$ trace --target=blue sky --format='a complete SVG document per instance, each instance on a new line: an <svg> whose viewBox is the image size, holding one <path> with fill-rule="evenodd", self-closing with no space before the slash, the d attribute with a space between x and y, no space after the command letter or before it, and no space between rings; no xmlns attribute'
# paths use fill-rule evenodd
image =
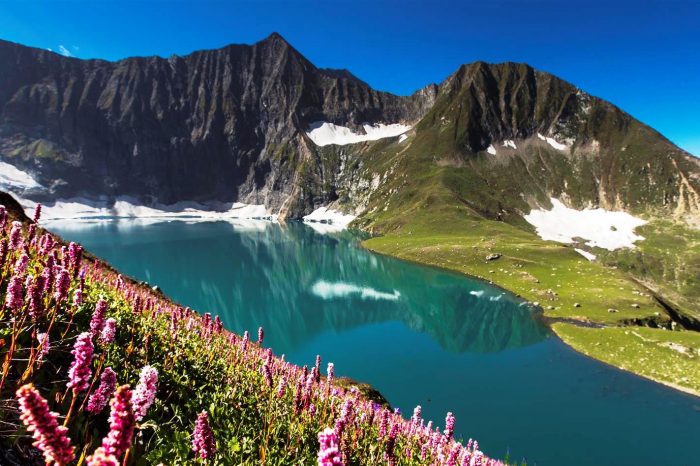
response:
<svg viewBox="0 0 700 466"><path fill-rule="evenodd" d="M119 59L127 56L184 54L198 49L219 47L231 43L252 43L276 31L319 67L346 68L376 88L406 95L431 82L440 82L461 64L477 60L526 62L570 81L588 92L609 100L656 129L687 150L700 157L700 0L631 1L625 0L557 1L553 0L409 1L261 1L166 1L160 0L121 2L94 0L77 2L0 0L0 38L85 58Z"/></svg>

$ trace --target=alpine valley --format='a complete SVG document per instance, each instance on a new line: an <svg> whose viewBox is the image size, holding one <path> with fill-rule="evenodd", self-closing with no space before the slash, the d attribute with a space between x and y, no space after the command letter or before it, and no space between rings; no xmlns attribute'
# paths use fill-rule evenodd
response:
<svg viewBox="0 0 700 466"><path fill-rule="evenodd" d="M26 209L42 202L46 217L125 215L216 215L289 221L297 219L350 226L372 234L362 245L373 251L478 277L520 295L542 311L559 337L573 348L602 361L690 393L700 394L700 219L700 162L651 128L614 106L553 75L520 63L466 63L439 84L430 84L406 97L375 90L348 71L317 68L276 33L253 45L234 45L173 57L136 57L114 62L69 58L47 51L0 40L0 154L3 166L0 187L17 197Z"/></svg>

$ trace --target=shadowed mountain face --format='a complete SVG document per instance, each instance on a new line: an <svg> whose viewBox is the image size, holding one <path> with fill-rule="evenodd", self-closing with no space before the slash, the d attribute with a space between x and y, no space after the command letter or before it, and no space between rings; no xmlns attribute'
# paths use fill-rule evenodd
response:
<svg viewBox="0 0 700 466"><path fill-rule="evenodd" d="M318 69L276 34L253 45L233 45L183 56L131 58L116 62L70 58L0 40L0 158L32 174L43 187L22 193L40 200L74 196L131 195L147 202L171 203L183 200L259 203L284 217L297 217L333 200L358 213L377 204L370 201L382 177L394 176L396 168L409 174L404 186L410 190L413 174L401 165L413 159L468 168L466 175L457 171L441 182L481 216L508 219L535 205L548 204L549 196L562 197L575 206L596 205L639 211L658 210L696 217L700 207L700 163L654 131L608 103L588 95L568 83L523 64L488 65L480 62L462 66L440 85L431 85L406 98L374 90L347 70ZM362 123L401 123L414 126L407 142L395 137L367 143L317 147L306 134L312 122L328 121L362 133Z"/></svg>
<svg viewBox="0 0 700 466"><path fill-rule="evenodd" d="M52 188L54 196L91 195L134 195L167 203L183 200L240 200L279 208L294 189L295 175L304 162L299 133L319 119L355 126L368 121L417 121L431 97L425 92L412 97L400 97L373 90L348 72L318 69L276 34L252 46L238 45L166 59L157 57L127 59L117 62L66 58L50 52L0 41L0 153L3 159L36 173L41 184Z"/></svg>

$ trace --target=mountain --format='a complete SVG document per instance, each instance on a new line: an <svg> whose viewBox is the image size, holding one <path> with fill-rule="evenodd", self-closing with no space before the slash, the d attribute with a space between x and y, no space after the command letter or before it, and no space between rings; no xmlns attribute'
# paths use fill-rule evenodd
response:
<svg viewBox="0 0 700 466"><path fill-rule="evenodd" d="M608 103L588 95L567 82L523 64L488 65L480 62L462 66L439 86L431 85L407 97L376 91L346 70L318 69L276 33L253 45L231 45L220 49L195 52L186 56L130 58L116 62L67 58L51 52L0 41L0 64L5 71L0 77L0 157L33 176L44 189L34 188L34 197L40 199L129 195L146 202L173 203L179 201L235 201L265 205L273 212L294 218L338 198L359 214L369 193L359 193L342 169L362 165L367 144L318 147L306 134L315 122L328 122L362 134L364 123L414 126L412 146L420 147L441 163L469 165L469 188L459 194L481 214L501 218L515 217L533 205L547 203L549 197L568 196L573 204L640 210L657 209L697 215L700 163L649 128ZM465 180L446 180L458 192ZM496 157L480 156L493 144ZM560 151L537 136L555 139Z"/></svg>
<svg viewBox="0 0 700 466"><path fill-rule="evenodd" d="M416 121L429 105L430 95L422 91L408 98L375 91L346 71L318 69L276 34L252 46L233 45L220 49L192 53L186 56L131 58L116 62L68 58L46 51L0 41L0 63L4 71L0 77L0 153L3 159L34 174L41 185L48 188L47 197L127 195L168 203L186 200L235 200L266 205L277 212L295 191L296 174L305 163L303 130L316 120L339 122L356 127L364 121Z"/></svg>

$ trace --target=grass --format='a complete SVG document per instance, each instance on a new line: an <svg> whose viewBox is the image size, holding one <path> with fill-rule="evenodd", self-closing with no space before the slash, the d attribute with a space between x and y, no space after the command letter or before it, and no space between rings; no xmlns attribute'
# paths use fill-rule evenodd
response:
<svg viewBox="0 0 700 466"><path fill-rule="evenodd" d="M612 252L601 250L596 252L602 262L625 271L662 296L683 314L700 323L700 230L693 229L680 222L669 220L655 219L636 230L646 239L637 243L636 249L625 249Z"/></svg>
<svg viewBox="0 0 700 466"><path fill-rule="evenodd" d="M363 244L372 251L455 271L487 280L541 306L546 317L563 321L553 325L554 331L567 343L579 351L621 368L677 388L700 395L700 355L691 355L694 348L700 348L700 333L644 328L634 324L670 326L670 320L664 310L644 288L633 281L623 272L585 259L570 247L541 240L533 234L505 223L474 218L466 207L444 203L431 209L416 209L406 216L407 221L388 234L367 240ZM632 331L642 335L653 335L653 342L637 339ZM487 261L486 257L491 254L500 254L500 259ZM670 348L692 348L688 354Z"/></svg>
<svg viewBox="0 0 700 466"><path fill-rule="evenodd" d="M622 369L627 370L686 392L700 395L700 339L695 332L672 332L667 330L639 327L611 327L600 329L587 328L563 323L555 323L553 327L556 333L573 348L587 355Z"/></svg>

